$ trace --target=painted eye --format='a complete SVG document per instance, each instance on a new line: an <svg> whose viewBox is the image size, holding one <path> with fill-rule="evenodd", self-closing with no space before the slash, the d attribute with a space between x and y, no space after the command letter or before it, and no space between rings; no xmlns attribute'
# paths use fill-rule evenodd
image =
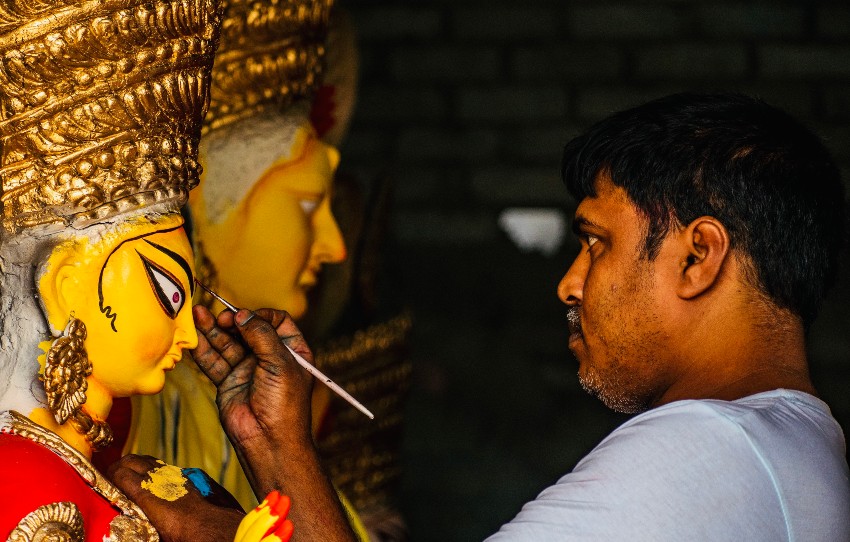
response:
<svg viewBox="0 0 850 542"><path fill-rule="evenodd" d="M177 279L167 271L142 255L137 251L142 261L151 286L160 304L164 311L170 318L174 319L177 315L183 306L186 298L184 290Z"/></svg>
<svg viewBox="0 0 850 542"><path fill-rule="evenodd" d="M311 215L315 210L318 205L319 201L312 199L300 199L299 204L306 215Z"/></svg>

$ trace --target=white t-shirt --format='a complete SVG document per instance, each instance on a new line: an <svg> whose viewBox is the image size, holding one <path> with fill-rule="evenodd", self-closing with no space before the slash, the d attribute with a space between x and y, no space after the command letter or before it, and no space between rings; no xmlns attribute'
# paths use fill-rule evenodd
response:
<svg viewBox="0 0 850 542"><path fill-rule="evenodd" d="M524 506L517 516L487 541L645 541L850 542L850 488L844 436L825 403L810 395L798 391L774 390L733 401L705 400L678 401L638 415L615 430L569 473Z"/></svg>

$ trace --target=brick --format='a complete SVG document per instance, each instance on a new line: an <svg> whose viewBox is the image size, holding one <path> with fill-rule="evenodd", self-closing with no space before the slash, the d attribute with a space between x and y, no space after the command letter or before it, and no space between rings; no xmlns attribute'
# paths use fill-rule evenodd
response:
<svg viewBox="0 0 850 542"><path fill-rule="evenodd" d="M405 38L429 39L439 34L442 30L443 25L442 14L438 8L394 7L375 7L377 8L351 9L354 26L361 41L383 40Z"/></svg>
<svg viewBox="0 0 850 542"><path fill-rule="evenodd" d="M818 8L816 15L816 26L817 34L822 37L833 38L845 38L850 37L850 7L834 5L825 5Z"/></svg>
<svg viewBox="0 0 850 542"><path fill-rule="evenodd" d="M448 130L417 128L411 128L402 132L398 142L398 154L401 159L413 162L437 161L444 163L467 163L482 160L490 160L495 157L498 145L498 138L495 132L486 130Z"/></svg>
<svg viewBox="0 0 850 542"><path fill-rule="evenodd" d="M624 87L592 87L580 89L576 97L576 116L582 120L595 121L614 113L675 92L686 90L686 88L678 87L666 87L644 88Z"/></svg>
<svg viewBox="0 0 850 542"><path fill-rule="evenodd" d="M520 78L528 79L547 78L551 79L555 78L568 80L579 79L583 81L605 81L615 79L624 71L625 61L625 52L617 47L604 45L593 46L566 44L559 47L518 48L510 56L511 73Z"/></svg>
<svg viewBox="0 0 850 542"><path fill-rule="evenodd" d="M398 81L494 81L502 75L502 58L495 48L475 47L463 47L457 46L427 47L398 49L390 53L389 61L391 72Z"/></svg>
<svg viewBox="0 0 850 542"><path fill-rule="evenodd" d="M502 145L506 147L505 154L509 156L524 162L533 161L539 163L559 163L565 144L581 133L579 127L572 125L567 126L559 125L560 126L526 128L507 134L507 143Z"/></svg>
<svg viewBox="0 0 850 542"><path fill-rule="evenodd" d="M537 40L554 37L558 31L559 19L557 10L537 7L509 7L495 6L487 5L475 8L460 8L454 13L452 27L454 35L463 39L478 39L485 38L496 39L500 41L529 38Z"/></svg>
<svg viewBox="0 0 850 542"><path fill-rule="evenodd" d="M639 79L648 80L738 78L745 76L749 70L748 51L744 45L718 45L677 43L673 48L669 45L648 47L638 51L635 56L634 75Z"/></svg>
<svg viewBox="0 0 850 542"><path fill-rule="evenodd" d="M574 5L568 18L568 29L571 36L582 39L594 39L621 40L635 38L646 38L653 39L674 37L685 34L691 26L691 18L687 10L668 5L637 5L625 3L615 3L602 5L584 4Z"/></svg>
<svg viewBox="0 0 850 542"><path fill-rule="evenodd" d="M850 46L793 45L767 45L759 48L758 57L761 74L768 77L797 78L810 78L819 79L837 77L850 77Z"/></svg>
<svg viewBox="0 0 850 542"><path fill-rule="evenodd" d="M528 122L541 120L558 119L565 117L567 109L567 94L564 89L556 87L529 86L521 87L460 89L457 95L457 116L463 120L470 121L489 121Z"/></svg>
<svg viewBox="0 0 850 542"><path fill-rule="evenodd" d="M373 87L365 86L360 91L356 113L358 121L365 123L396 124L411 121L431 121L435 123L443 120L447 117L448 105L447 100L444 95L434 89L424 88L404 88L389 86Z"/></svg>
<svg viewBox="0 0 850 542"><path fill-rule="evenodd" d="M469 245L477 245L483 243L493 243L500 235L494 217L484 213L450 213L442 210L425 211L395 212L391 220L391 230L398 241L405 244Z"/></svg>
<svg viewBox="0 0 850 542"><path fill-rule="evenodd" d="M559 170L559 159L555 159L549 167L521 168L505 166L499 167L487 167L473 171L471 177L471 183L474 195L478 201L504 206L521 205L564 205L569 197L560 179Z"/></svg>
<svg viewBox="0 0 850 542"><path fill-rule="evenodd" d="M824 90L823 105L825 117L831 120L842 120L846 121L850 120L850 84L844 84L842 85L834 85L829 87Z"/></svg>
<svg viewBox="0 0 850 542"><path fill-rule="evenodd" d="M801 5L783 5L775 3L709 3L697 7L699 26L704 34L710 36L748 38L800 38L806 33L806 9Z"/></svg>

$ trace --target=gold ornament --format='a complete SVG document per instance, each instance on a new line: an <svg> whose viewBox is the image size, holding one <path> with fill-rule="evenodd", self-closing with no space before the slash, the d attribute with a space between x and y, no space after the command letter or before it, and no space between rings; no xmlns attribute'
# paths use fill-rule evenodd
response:
<svg viewBox="0 0 850 542"><path fill-rule="evenodd" d="M86 400L87 378L92 372L92 365L88 358L84 343L87 334L85 324L80 320L72 317L62 336L55 340L47 353L44 371L40 378L44 384L48 408L60 425L69 420L76 430L80 433L96 448L106 447L112 442L113 436L110 428L106 422L94 420L81 409Z"/></svg>
<svg viewBox="0 0 850 542"><path fill-rule="evenodd" d="M0 179L2 183L3 227L12 232L42 224L87 224L155 203L174 202L175 209L186 201L189 189L198 183L199 167L196 159L202 118L208 100L209 72L215 50L219 17L216 0L109 0L78 2L67 0L20 0L0 3L0 137L2 141Z"/></svg>
<svg viewBox="0 0 850 542"><path fill-rule="evenodd" d="M300 98L310 98L320 81L330 14L333 0L226 0L220 46L214 63L210 109L205 121L204 131L215 129L253 115L270 106L284 108Z"/></svg>
<svg viewBox="0 0 850 542"><path fill-rule="evenodd" d="M77 506L71 502L60 502L41 506L23 518L9 536L8 542L83 542L85 535L83 527L83 518Z"/></svg>

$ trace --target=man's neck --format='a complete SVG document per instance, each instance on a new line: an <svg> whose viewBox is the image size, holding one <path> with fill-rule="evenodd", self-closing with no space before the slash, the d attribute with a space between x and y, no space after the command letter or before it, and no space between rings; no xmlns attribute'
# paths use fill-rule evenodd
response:
<svg viewBox="0 0 850 542"><path fill-rule="evenodd" d="M817 395L809 375L803 328L798 318L784 314L771 313L769 322L761 313L739 314L731 316L727 314L717 315L717 321L704 321L693 328L693 335L679 355L682 359L681 370L674 382L660 396L653 406L657 406L681 399L709 399L732 400L775 389L791 389Z"/></svg>

